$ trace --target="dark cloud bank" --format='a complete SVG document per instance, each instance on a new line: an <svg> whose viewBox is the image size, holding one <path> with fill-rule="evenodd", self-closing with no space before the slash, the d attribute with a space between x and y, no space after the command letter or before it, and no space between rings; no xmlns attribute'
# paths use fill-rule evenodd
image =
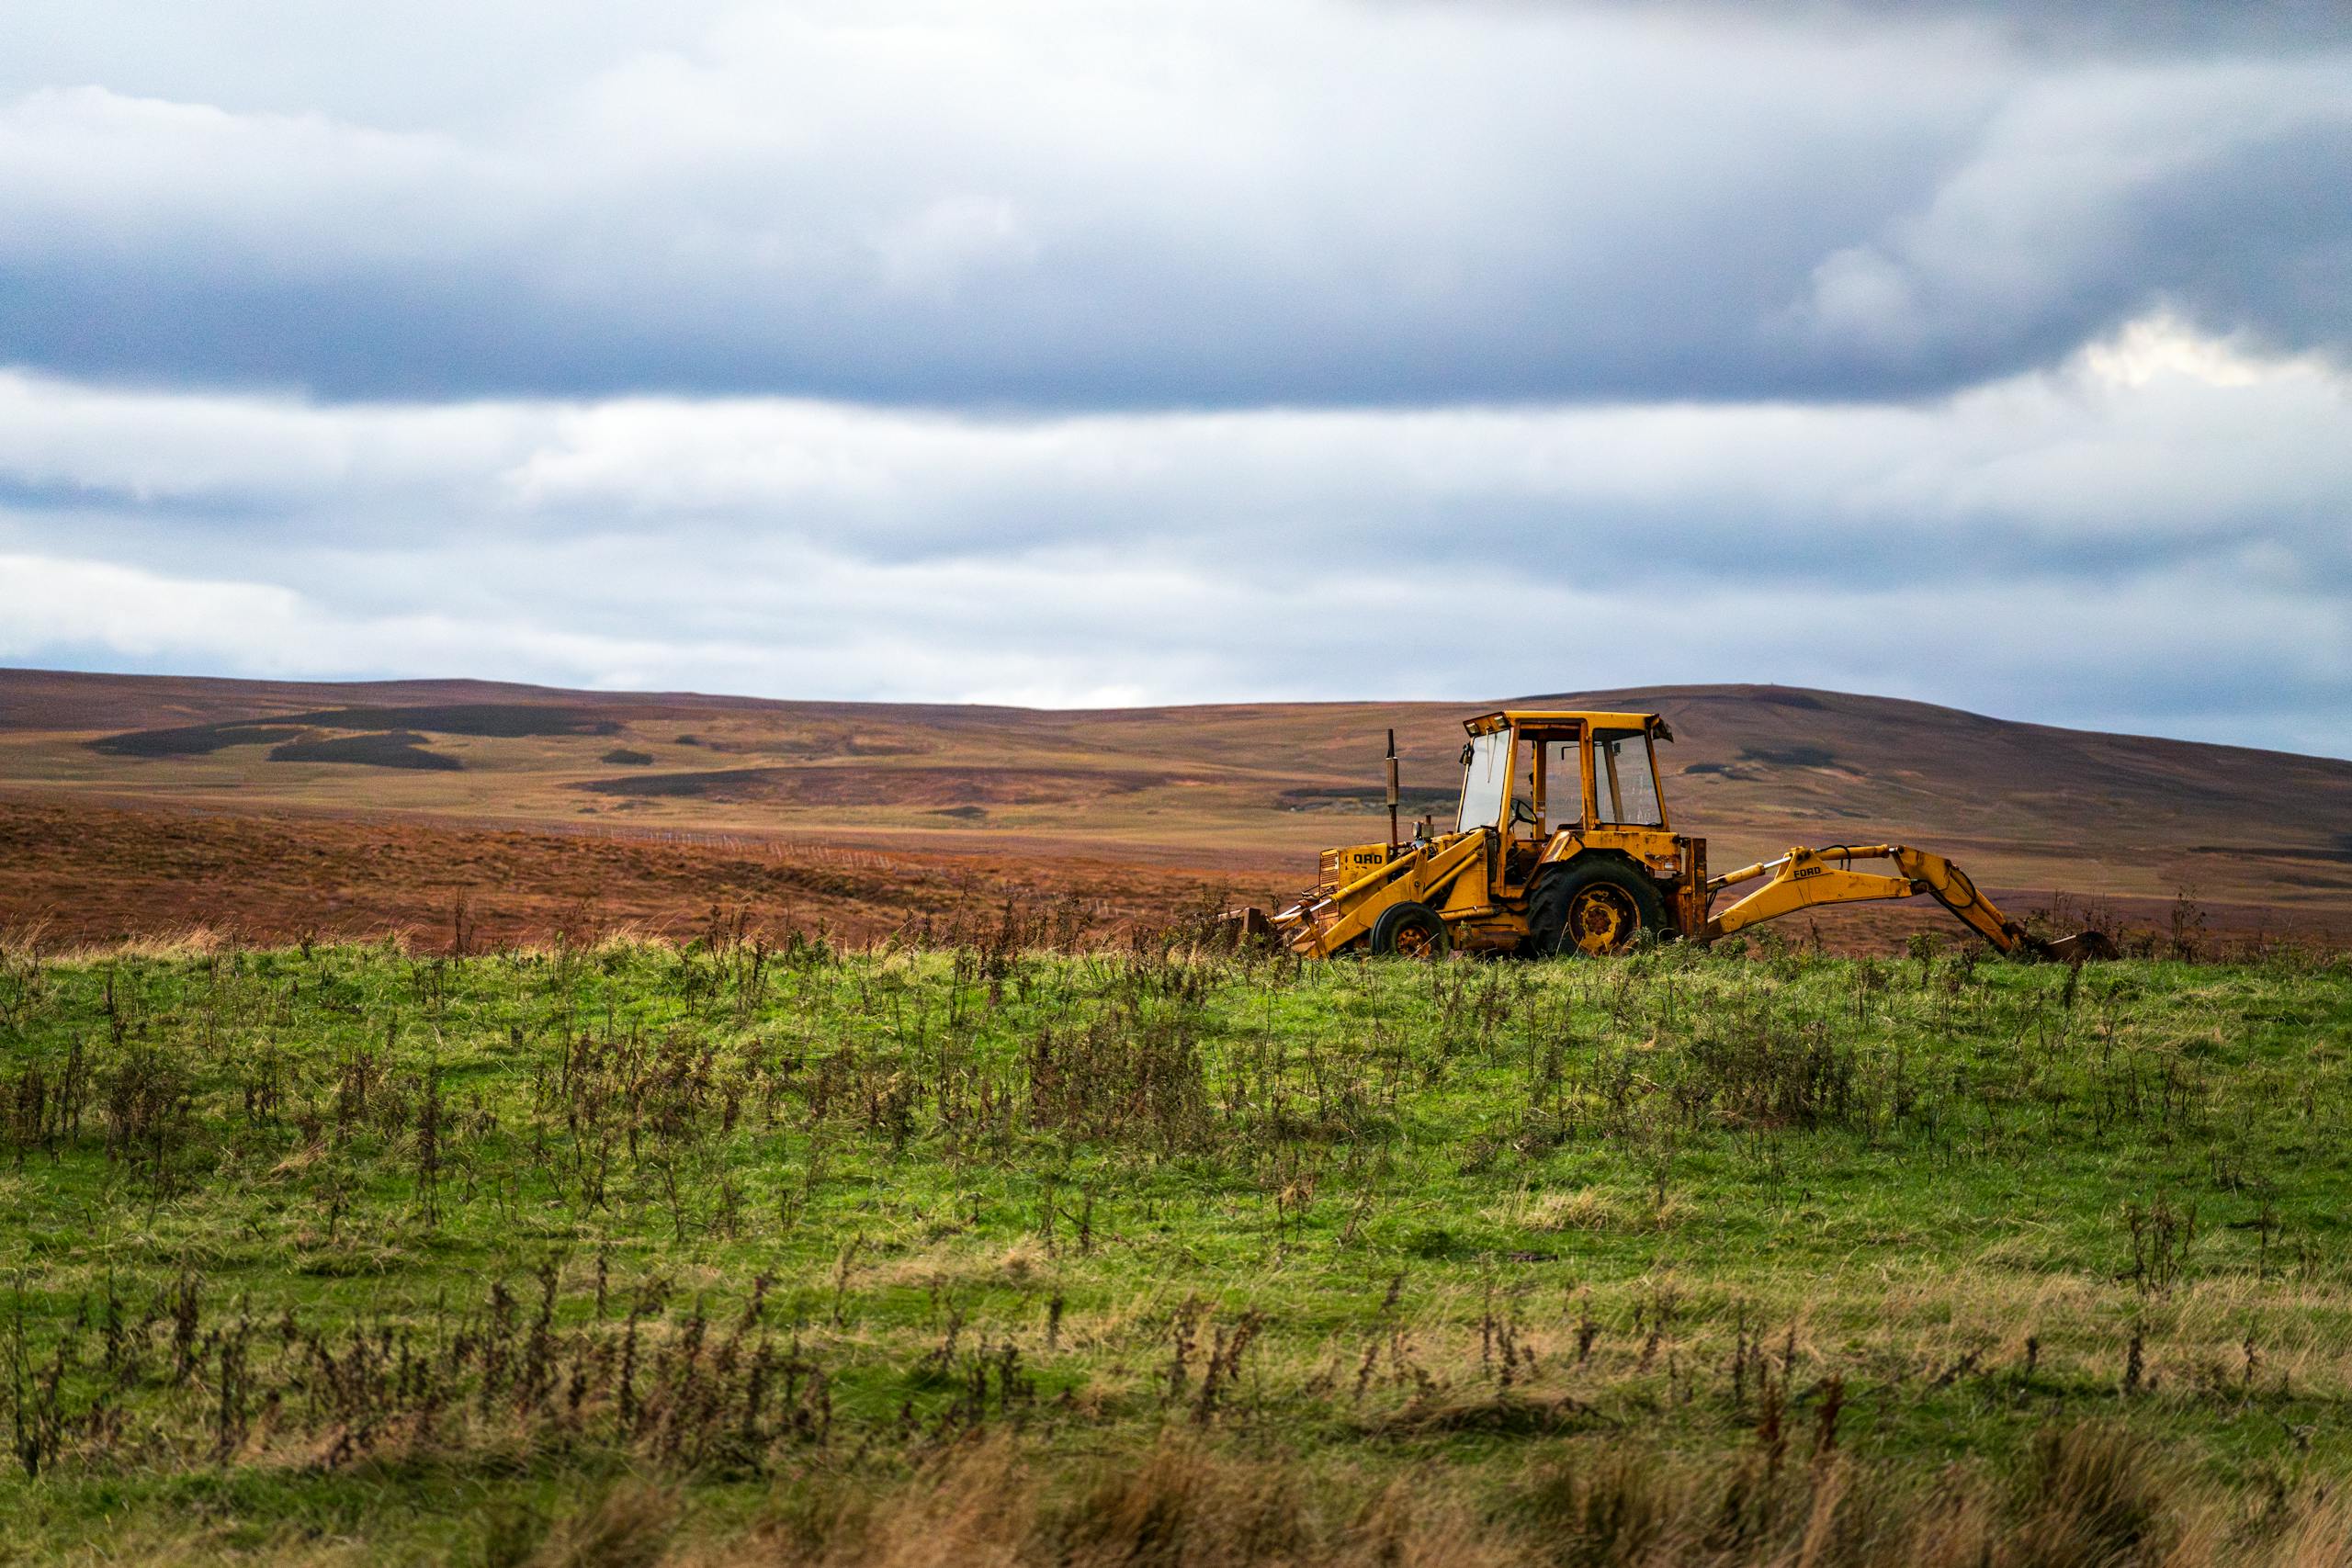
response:
<svg viewBox="0 0 2352 1568"><path fill-rule="evenodd" d="M506 121L391 131L336 114L339 73L318 66L320 111L187 109L102 89L35 90L0 125L0 357L61 375L304 389L331 397L768 392L891 402L1077 409L1619 399L1881 399L1928 396L2045 363L2154 308L2284 349L2343 350L2352 320L2352 41L2335 6L2006 6L1915 2L1883 6L1297 8L1250 30L1235 10L1148 15L1125 35L1059 10L1006 12L1000 32L934 12L927 33L742 24L713 43L518 83ZM1177 91L1159 54L1191 64Z"/></svg>

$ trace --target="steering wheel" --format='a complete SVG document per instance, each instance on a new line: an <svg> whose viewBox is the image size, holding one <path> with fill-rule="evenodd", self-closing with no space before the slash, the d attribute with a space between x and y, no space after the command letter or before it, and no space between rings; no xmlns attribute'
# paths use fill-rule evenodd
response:
<svg viewBox="0 0 2352 1568"><path fill-rule="evenodd" d="M1521 798L1512 801L1510 821L1514 825L1523 822L1532 828L1539 827L1540 823L1531 801Z"/></svg>

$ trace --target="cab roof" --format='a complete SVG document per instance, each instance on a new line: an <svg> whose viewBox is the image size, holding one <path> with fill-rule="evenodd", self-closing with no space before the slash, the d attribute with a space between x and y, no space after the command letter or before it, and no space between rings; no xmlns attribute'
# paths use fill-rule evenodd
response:
<svg viewBox="0 0 2352 1568"><path fill-rule="evenodd" d="M1473 735L1489 733L1508 728L1540 728L1549 725L1577 724L1590 729L1625 729L1654 732L1669 740L1672 735L1657 713L1580 710L1542 710L1507 709L1489 712L1464 720L1465 730Z"/></svg>

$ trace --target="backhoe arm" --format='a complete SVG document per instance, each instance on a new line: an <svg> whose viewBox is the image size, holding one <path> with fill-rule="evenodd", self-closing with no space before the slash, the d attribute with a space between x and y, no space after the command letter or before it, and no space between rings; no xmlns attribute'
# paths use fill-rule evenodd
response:
<svg viewBox="0 0 2352 1568"><path fill-rule="evenodd" d="M1746 867L1710 880L1709 892L1770 876L1761 886L1708 920L1704 935L1709 941L1804 908L1836 903L1931 897L2002 953L2061 958L2112 956L2112 945L2102 933L2088 931L2051 942L2034 936L1991 904L1962 870L1944 857L1903 845L1837 846L1815 850L1797 846L1780 859ZM1896 875L1853 872L1853 861L1892 862Z"/></svg>

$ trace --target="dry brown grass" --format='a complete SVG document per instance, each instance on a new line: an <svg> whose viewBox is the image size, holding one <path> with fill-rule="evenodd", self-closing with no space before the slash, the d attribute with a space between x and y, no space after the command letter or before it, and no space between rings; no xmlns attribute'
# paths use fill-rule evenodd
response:
<svg viewBox="0 0 2352 1568"><path fill-rule="evenodd" d="M1313 1470L1281 1460L1253 1461L1173 1438L1141 1454L1087 1462L1042 1463L1002 1437L966 1443L888 1489L832 1497L737 1535L686 1543L667 1560L684 1568L1333 1568L1365 1562L1409 1568L2342 1568L2352 1560L2352 1506L2323 1490L2278 1497L2256 1516L2187 1486L2147 1447L2114 1427L2086 1425L2045 1433L2025 1472L2010 1483L1962 1468L1927 1483L1900 1483L1838 1455L1696 1461L1634 1450L1597 1448L1532 1463L1499 1495L1465 1495L1441 1471ZM644 1568L640 1558L568 1561Z"/></svg>
<svg viewBox="0 0 2352 1568"><path fill-rule="evenodd" d="M1110 932L1136 918L1169 919L1206 898L1199 875L1073 860L841 852L749 838L726 842L461 826L427 818L266 817L112 806L69 798L38 803L0 800L0 925L9 945L62 956L194 957L228 948L339 940L388 941L422 952L487 951L571 942L575 946L689 940L743 911L760 931L818 931L858 948L958 921L988 924L1010 899L1035 909L1073 908L1087 929Z"/></svg>
<svg viewBox="0 0 2352 1568"><path fill-rule="evenodd" d="M662 1558L678 1520L680 1506L676 1492L644 1481L629 1480L613 1484L554 1529L528 1561L529 1568L650 1568Z"/></svg>
<svg viewBox="0 0 2352 1568"><path fill-rule="evenodd" d="M1661 1232L1674 1229L1694 1217L1690 1204L1670 1194L1661 1202L1628 1201L1624 1196L1588 1188L1571 1192L1521 1193L1517 1201L1488 1211L1489 1218L1542 1234Z"/></svg>
<svg viewBox="0 0 2352 1568"><path fill-rule="evenodd" d="M1248 705L1100 714L505 690L497 697L566 722L431 732L427 747L460 771L270 761L264 739L194 756L92 749L91 742L129 732L389 705L422 729L437 705L477 710L489 693L435 682L345 687L0 671L0 776L25 807L89 812L133 803L181 826L103 855L74 826L21 840L0 820L0 871L17 848L70 863L67 875L0 877L0 914L47 908L90 941L146 925L104 922L124 913L227 922L257 937L444 926L447 889L512 892L484 927L546 925L577 883L557 858L458 852L421 878L391 841L385 874L345 859L338 842L357 811L423 832L466 832L495 821L544 831L579 826L655 854L573 852L616 888L613 918L692 922L722 883L774 880L730 866L712 839L800 838L806 871L842 874L845 886L770 888L840 927L922 907L887 897L888 884L944 870L1035 896L1075 895L1129 914L1160 910L1204 879L1256 898L1303 882L1317 849L1383 833L1373 789L1385 731L1396 729L1408 789L1444 797L1469 704ZM2202 903L2179 929L2220 942L2288 931L2352 935L2352 896L2336 836L2352 807L2352 763L2273 755L2260 769L2217 765L2212 748L2012 726L1878 698L1724 686L1587 694L1607 705L1658 706L1681 736L1666 759L1677 826L1709 837L1717 866L1742 863L1848 823L1959 853L1979 883L2026 910L2066 887L2099 905L2075 924L2115 919L2169 941L2177 891L2195 887ZM1960 936L1939 910L1893 908L1788 921L1790 940L1893 953L1916 931ZM273 865L241 853L226 873L190 823L225 819L287 829L323 854ZM650 762L619 769L604 759L618 735ZM132 879L131 901L107 910L112 877ZM702 887L668 887L662 860Z"/></svg>

